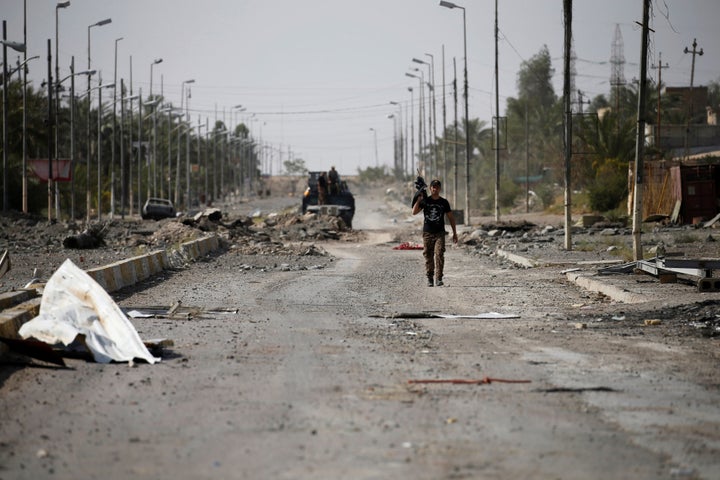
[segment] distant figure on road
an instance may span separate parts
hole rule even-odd
[[[458,242],[455,220],[448,200],[440,196],[441,182],[436,179],[430,183],[430,196],[426,197],[424,180],[419,176],[415,186],[422,185],[417,189],[421,191],[412,209],[413,216],[423,211],[424,215],[423,236],[423,242],[424,246],[423,253],[425,260],[426,273],[429,287],[444,285],[443,280],[445,244],[445,235],[446,235],[444,218],[447,214],[453,233],[452,239],[454,243]]]
[[[326,201],[326,196],[328,184],[326,173],[322,172],[318,178],[317,184],[318,188],[318,205],[324,205]]]
[[[335,166],[331,166],[331,168],[328,173],[329,191],[331,195],[339,193],[340,179],[339,174],[335,168]]]

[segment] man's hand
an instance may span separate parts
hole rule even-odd
[[[454,244],[457,244],[458,242],[458,236],[456,232],[453,232],[453,234],[452,239]]]

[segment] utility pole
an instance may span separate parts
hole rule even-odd
[[[454,177],[453,200],[453,205],[457,205],[458,179],[458,100],[457,73],[456,58],[453,56],[453,69],[454,73],[453,82],[454,118],[454,126],[453,130],[454,134],[453,143],[453,165]],[[469,212],[465,212],[466,216]]]
[[[496,117],[495,134],[495,215],[495,221],[500,221],[499,197],[500,191],[500,123],[499,100],[499,76],[498,53],[498,36],[499,32],[498,23],[498,0],[495,0],[495,82],[495,113]],[[465,135],[469,135],[468,131]]]
[[[658,65],[653,65],[652,68],[656,68],[658,71],[657,94],[657,116],[655,138],[655,146],[658,150],[660,148],[661,128],[661,87],[662,89],[661,75],[662,69],[669,68],[669,64],[665,63],[665,65],[662,64],[661,56],[661,52],[659,52],[658,57]]]
[[[636,144],[633,207],[633,228],[632,232],[633,240],[633,249],[634,261],[643,260],[642,246],[641,242],[642,212],[642,195],[644,171],[643,157],[644,155],[644,141],[646,96],[647,74],[647,58],[649,27],[649,10],[651,0],[643,0],[643,11],[641,57],[639,88],[638,102]]]
[[[48,134],[48,222],[51,222],[52,218],[53,196],[53,149],[54,145],[53,136],[53,131],[54,127],[53,122],[53,100],[52,57],[51,40],[47,39],[47,46],[48,74],[48,129],[49,136]],[[3,23],[3,34],[5,38],[5,23]]]
[[[694,95],[693,97],[694,78],[695,62],[696,56],[701,56],[705,53],[701,47],[698,51],[697,48],[697,42],[694,38],[691,51],[686,46],[683,53],[688,54],[692,54],[691,70],[690,91],[690,117],[688,121],[689,123],[693,123],[694,109]]]
[[[446,150],[446,144],[445,140],[447,124],[446,123],[446,103],[445,80],[445,49],[443,43],[442,48],[442,115],[443,127],[441,132],[442,136],[442,151],[443,173],[442,177],[445,184],[447,185],[448,178],[448,170]]]
[[[565,116],[564,147],[565,173],[565,236],[564,248],[568,251],[572,250],[571,231],[571,177],[570,173],[572,152],[572,144],[571,140],[572,130],[572,121],[570,79],[571,48],[572,34],[572,0],[564,0],[564,85],[563,92]]]

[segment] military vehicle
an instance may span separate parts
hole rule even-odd
[[[340,180],[335,189],[328,186],[325,201],[323,205],[318,205],[319,194],[318,193],[318,179],[322,172],[318,171],[313,171],[308,173],[308,184],[303,196],[302,205],[302,214],[308,211],[323,215],[337,216],[341,218],[348,228],[352,228],[352,222],[355,211],[355,200],[345,181]]]

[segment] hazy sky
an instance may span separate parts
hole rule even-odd
[[[376,132],[380,164],[392,165],[394,122],[388,115],[399,111],[390,101],[402,103],[403,122],[410,99],[409,86],[418,89],[419,81],[404,74],[419,66],[428,78],[430,67],[413,63],[412,57],[434,62],[438,125],[442,125],[443,45],[445,54],[445,88],[448,124],[454,115],[452,98],[453,58],[457,61],[458,86],[462,89],[463,55],[463,10],[439,7],[439,0],[71,0],[71,6],[59,10],[59,58],[62,78],[68,74],[71,56],[75,56],[76,72],[88,68],[88,26],[109,17],[113,23],[91,29],[91,68],[101,70],[103,83],[113,82],[115,45],[117,45],[117,76],[130,83],[131,59],[134,94],[141,88],[144,96],[150,91],[150,65],[156,57],[164,60],[153,68],[153,92],[158,93],[162,76],[165,97],[179,107],[182,81],[192,79],[190,106],[193,123],[217,116],[232,126],[243,120],[251,127],[252,135],[284,153],[275,155],[274,173],[289,149],[312,169],[327,169],[331,164],[348,173],[376,164],[374,142]],[[654,0],[649,65],[657,65],[659,52],[670,67],[662,70],[663,84],[689,86],[692,56],[682,52],[696,38],[705,55],[696,57],[695,86],[720,78],[720,0]],[[574,0],[573,33],[577,75],[576,86],[590,96],[609,93],[611,45],[617,24],[624,39],[625,77],[628,82],[639,76],[641,0]],[[518,67],[547,44],[554,63],[556,94],[562,94],[563,1],[559,0],[499,0],[500,109],[503,114],[506,98],[515,95]],[[494,113],[494,0],[460,0],[453,2],[466,8],[470,117],[490,121]],[[27,0],[28,56],[41,55],[30,63],[30,77],[37,87],[47,74],[47,39],[51,39],[55,51],[55,1]],[[23,41],[23,0],[0,0],[0,18],[7,21],[8,40]],[[241,104],[248,110],[231,116],[232,107]],[[8,49],[9,64],[15,64],[18,54]],[[85,78],[78,78],[78,87],[85,90]],[[649,69],[649,77],[657,79],[657,69]]]

